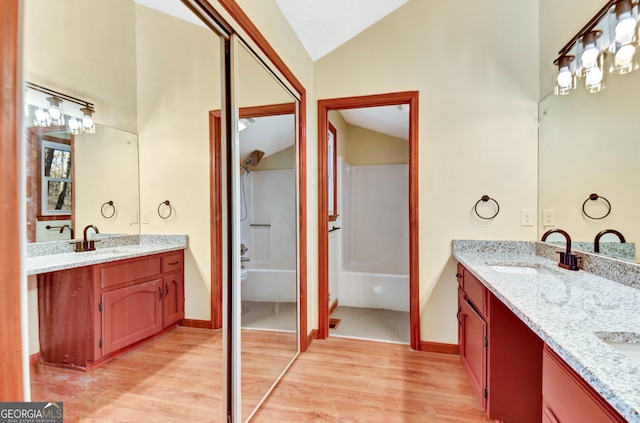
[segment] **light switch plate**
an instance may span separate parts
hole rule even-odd
[[[531,209],[521,209],[521,226],[533,226],[534,224],[533,214],[533,210]]]
[[[555,210],[553,209],[544,209],[543,212],[543,226],[547,227],[554,226],[555,226]]]

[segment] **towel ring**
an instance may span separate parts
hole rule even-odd
[[[158,207],[158,215],[163,219],[167,219],[171,216],[172,212],[172,208],[169,200],[168,200],[161,202]],[[164,205],[169,207],[169,212],[165,217],[161,212],[161,207]]]
[[[116,212],[116,209],[114,205],[114,202],[110,200],[110,201],[105,202],[101,207],[101,215],[106,219],[108,219],[113,218]],[[105,213],[105,207],[107,212],[109,207],[111,208],[111,214],[107,215],[106,211]]]
[[[476,215],[482,219],[486,220],[490,220],[496,217],[500,211],[500,207],[497,201],[487,195],[483,195],[476,203],[474,206],[474,210]],[[494,215],[487,217],[483,216],[478,212],[477,207],[480,203],[481,201],[484,202],[493,201],[495,204],[497,209]]]
[[[582,210],[585,216],[591,219],[596,220],[600,220],[605,218],[610,214],[611,210],[611,204],[606,198],[595,193],[592,193],[584,202],[582,206]],[[599,200],[597,199],[601,199],[605,201],[607,205],[607,213],[600,217],[594,217],[590,215],[586,212],[585,207],[587,203],[589,200],[594,201]]]

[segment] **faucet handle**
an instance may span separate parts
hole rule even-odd
[[[557,252],[560,256],[558,266],[568,270],[577,271],[581,268],[582,264],[582,257],[570,253],[562,252]]]

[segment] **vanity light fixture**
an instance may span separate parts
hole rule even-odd
[[[24,99],[25,107],[25,116],[29,116],[29,109],[33,110],[33,124],[40,127],[59,126],[66,126],[67,131],[72,134],[87,133],[95,133],[94,115],[95,111],[94,105],[90,102],[55,91],[51,89],[28,82],[26,82],[26,86]],[[63,103],[65,107],[63,112]]]
[[[61,107],[62,100],[57,97],[53,96],[47,98],[50,104],[47,111],[51,120],[51,125],[64,125],[64,116],[62,112]]]
[[[600,91],[605,87],[605,81],[606,75],[604,62],[606,55],[602,41],[603,39],[603,31],[599,30],[593,30],[583,35],[578,43],[578,76],[584,78],[585,88],[588,92],[593,93]]]
[[[556,95],[565,95],[570,93],[570,91],[576,87],[576,73],[574,69],[575,56],[571,55],[566,55],[561,57],[554,62],[556,66],[556,71],[554,83],[554,91]]]
[[[584,87],[590,93],[600,92],[605,86],[607,73],[626,74],[639,68],[640,64],[638,12],[640,0],[609,0],[604,6],[572,39],[559,53],[559,57],[554,62],[555,67],[554,94],[559,95],[567,95],[571,89],[576,88],[576,82],[584,80]]]
[[[91,133],[91,134],[95,133],[95,127],[93,117],[93,110],[87,107],[81,109],[83,116],[82,123],[80,127],[80,132],[83,133]]]

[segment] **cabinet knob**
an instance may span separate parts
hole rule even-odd
[[[456,273],[456,278],[461,278],[464,276],[462,274],[458,273]]]

